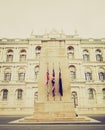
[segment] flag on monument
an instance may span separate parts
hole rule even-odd
[[[47,97],[48,99],[49,93],[49,69],[47,67],[46,76],[46,85]]]
[[[49,79],[49,70],[47,68],[46,77],[46,85],[48,85]]]
[[[61,69],[59,67],[59,92],[62,97],[63,95],[63,91],[62,82],[61,73]]]
[[[55,72],[53,68],[52,77],[52,81],[51,79],[52,87],[52,95],[55,96]]]

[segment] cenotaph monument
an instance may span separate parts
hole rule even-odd
[[[66,49],[65,46],[65,40],[61,40],[52,39],[48,40],[43,40],[42,43],[42,47],[40,57],[40,67],[38,85],[38,100],[36,101],[35,102],[33,119],[36,121],[67,121],[75,118],[76,117],[75,112],[73,107],[73,103],[71,97],[71,96],[70,77],[68,68],[67,55]]]

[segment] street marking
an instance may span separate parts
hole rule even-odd
[[[75,124],[77,125],[73,124],[67,124],[65,125],[59,124],[52,125],[48,124],[50,125],[44,124],[45,125],[41,124],[42,125],[34,124],[30,124],[32,125],[27,124],[23,124],[19,125],[21,124],[14,125],[16,124],[11,125],[10,123],[10,125],[4,124],[0,124],[0,126],[6,126],[4,127],[9,126],[56,126],[54,127],[59,126],[65,126],[63,127],[67,126],[65,127],[70,126],[76,126],[74,127],[79,126],[105,126],[105,124]]]

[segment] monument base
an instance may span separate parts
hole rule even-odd
[[[67,102],[55,101],[57,102],[53,101],[54,102],[50,101],[52,102],[48,101],[50,102],[43,102],[45,103],[39,102],[38,101],[35,105],[35,111],[33,117],[34,120],[39,121],[63,121],[70,120],[76,118],[76,114],[72,106],[72,102]]]
[[[34,116],[25,117],[21,119],[15,121],[9,122],[12,123],[37,123],[35,124],[40,123],[40,124],[47,123],[54,123],[52,124],[57,123],[81,123],[79,122],[83,123],[92,122],[100,123],[100,122],[90,118],[81,116],[76,116],[76,114],[72,106],[72,101],[71,103],[69,102],[65,102],[61,103],[60,101],[58,102],[48,102],[44,103],[38,102],[35,104],[35,111],[33,115]]]

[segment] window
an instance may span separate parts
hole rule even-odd
[[[89,99],[94,99],[95,97],[95,90],[91,88],[88,90],[89,95]]]
[[[105,89],[104,87],[102,91],[103,93],[103,98],[105,101]]]
[[[26,60],[26,49],[25,51],[24,49],[20,51],[20,62],[25,62]]]
[[[19,73],[19,81],[24,81],[25,79],[25,73]]]
[[[19,68],[18,73],[18,77],[19,81],[24,81],[25,79],[25,69],[23,68]]]
[[[83,56],[83,60],[85,61],[89,61],[89,55],[85,54]]]
[[[102,61],[102,56],[99,54],[97,54],[96,57],[96,61]]]
[[[39,65],[35,66],[35,79],[37,79],[39,71]]]
[[[92,80],[92,72],[90,67],[87,67],[85,71],[85,80],[89,81]]]
[[[92,80],[92,74],[90,72],[86,72],[85,75],[85,79],[88,81]]]
[[[68,59],[73,59],[74,57],[74,48],[71,46],[70,45],[67,49],[67,55]]]
[[[100,61],[104,60],[102,58],[102,55],[101,50],[97,49],[96,52],[96,61],[100,62]]]
[[[17,98],[18,100],[22,100],[23,96],[23,90],[21,89],[17,89]]]
[[[70,78],[71,80],[76,79],[76,70],[75,66],[71,65],[70,67],[69,65],[70,73]]]
[[[12,62],[13,60],[13,55],[7,55],[7,62]]]
[[[7,62],[12,62],[13,60],[13,50],[8,50],[7,53]]]
[[[76,75],[74,71],[70,71],[70,79],[75,79]]]
[[[105,78],[105,73],[101,72],[99,72],[99,80],[103,81]]]
[[[99,80],[102,81],[104,81],[105,79],[105,69],[102,67],[100,67],[98,71]]]
[[[7,81],[11,81],[11,69],[10,68],[6,68],[4,71],[4,80]]]
[[[39,58],[41,50],[41,46],[37,46],[36,49],[36,58]]]
[[[2,90],[3,94],[2,99],[5,100],[7,100],[8,96],[8,90],[6,89],[4,89]]]
[[[75,91],[72,92],[72,98],[74,103],[74,107],[75,109],[77,105],[78,107],[78,99],[77,92]]]
[[[89,61],[89,54],[88,50],[84,50],[83,53],[83,61]]]
[[[5,73],[5,78],[4,76],[5,81],[11,81],[11,73]]]

